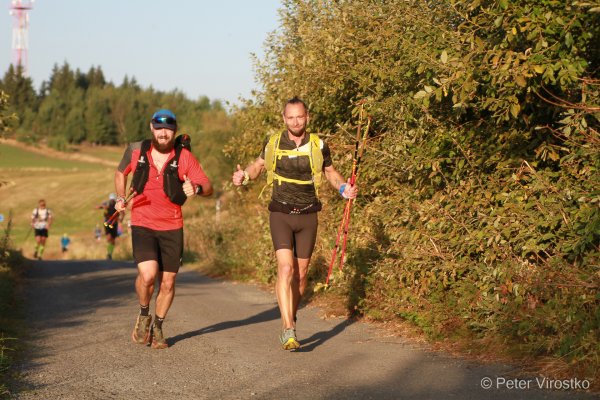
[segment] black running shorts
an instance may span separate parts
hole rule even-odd
[[[106,235],[110,235],[113,239],[117,237],[118,235],[118,223],[114,223],[112,227],[112,228],[109,226],[105,226],[105,233]]]
[[[34,229],[34,236],[37,237],[48,237],[48,229]]]
[[[318,221],[318,217],[317,213],[301,214],[289,214],[278,212],[270,212],[270,226],[272,239],[275,250],[286,249],[294,250],[294,257],[298,258],[307,259],[311,257],[316,241]]]
[[[158,231],[138,226],[132,226],[132,241],[133,253],[136,264],[146,261],[154,260],[158,261],[160,271],[174,272],[177,273],[182,263],[183,243],[183,228],[174,230]]]

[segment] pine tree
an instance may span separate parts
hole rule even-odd
[[[98,144],[117,144],[117,138],[116,129],[111,117],[111,111],[108,99],[104,97],[102,91],[95,89],[90,89],[86,94],[86,108],[84,112],[86,137],[88,141]]]
[[[23,119],[24,114],[28,109],[36,112],[38,105],[38,99],[31,78],[24,76],[22,68],[16,68],[11,64],[0,83],[0,89],[4,91],[9,97],[8,111],[14,113],[18,116],[20,121]],[[15,129],[19,124],[15,119],[13,123]]]

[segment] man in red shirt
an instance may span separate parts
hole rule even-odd
[[[151,341],[151,348],[159,349],[169,347],[162,331],[162,323],[173,301],[176,276],[181,264],[183,248],[183,221],[181,207],[186,198],[196,195],[209,196],[213,193],[213,188],[197,159],[187,148],[181,148],[180,153],[176,152],[176,139],[177,123],[175,115],[169,110],[162,109],[154,113],[150,125],[152,135],[151,142],[143,141],[130,144],[124,154],[115,174],[115,186],[117,194],[116,211],[122,211],[126,208],[125,199],[127,177],[133,170],[132,187],[138,188],[137,195],[132,199],[131,214],[132,242],[134,259],[138,267],[138,274],[135,285],[140,305],[140,311],[131,337],[135,343],[146,344]],[[151,328],[152,318],[149,313],[149,306],[154,290],[154,284],[158,277],[159,289],[156,299],[154,323]],[[177,199],[171,192],[178,190],[182,195]],[[174,175],[175,179],[170,179],[169,172]]]

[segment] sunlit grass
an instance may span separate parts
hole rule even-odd
[[[16,248],[22,248],[25,256],[32,256],[35,241],[30,226],[31,215],[40,198],[44,198],[54,215],[54,222],[51,227],[45,253],[45,258],[61,258],[60,238],[66,232],[73,240],[69,251],[83,253],[94,248],[85,243],[87,238],[93,238],[95,224],[102,226],[103,220],[102,210],[95,208],[108,198],[108,194],[114,191],[114,168],[101,164],[51,158],[17,147],[4,144],[0,145],[0,214],[7,215],[12,211],[13,217],[13,228],[12,239]],[[99,255],[105,258],[105,249]]]
[[[83,145],[75,148],[74,151],[75,153],[89,156],[101,159],[107,161],[114,162],[116,166],[121,158],[125,149],[125,146],[99,146]]]
[[[71,170],[73,171],[82,170],[86,171],[93,170],[98,167],[92,163],[66,160],[45,156],[37,152],[31,152],[21,148],[1,143],[0,144],[0,178],[5,178],[8,172],[4,170],[30,171],[33,172],[38,171],[42,171],[55,174],[64,170]]]

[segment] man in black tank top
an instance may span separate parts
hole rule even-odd
[[[273,140],[277,143],[277,151],[284,156],[274,158],[274,166],[266,165],[265,160],[271,143],[270,138],[266,139],[260,156],[243,170],[239,164],[231,179],[236,186],[245,185],[251,180],[257,179],[263,170],[274,177],[272,197],[269,206],[271,235],[277,258],[277,270],[276,293],[282,321],[282,331],[279,337],[283,350],[293,350],[301,347],[296,335],[296,315],[299,303],[306,287],[309,262],[315,245],[318,224],[317,213],[321,209],[313,179],[315,174],[312,152],[317,144],[306,130],[309,119],[307,107],[301,99],[294,97],[286,102],[282,115],[287,130]],[[358,191],[357,186],[351,186],[333,167],[329,148],[323,140],[317,139],[322,157],[322,170],[328,182],[345,198],[355,198]]]

